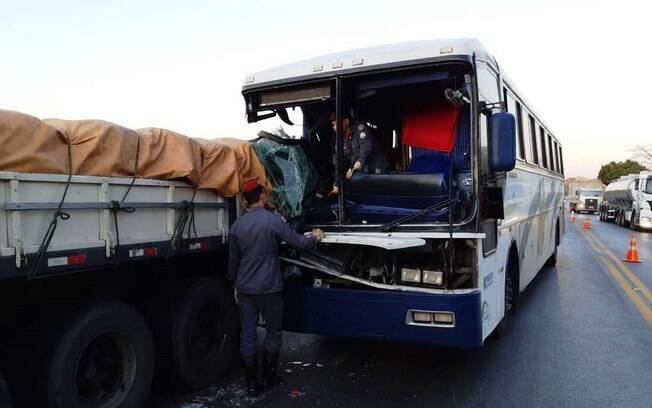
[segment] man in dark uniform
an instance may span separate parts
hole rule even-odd
[[[247,204],[247,212],[238,218],[232,226],[229,235],[229,276],[234,280],[240,313],[241,327],[241,341],[240,350],[246,366],[246,381],[248,394],[256,394],[259,390],[259,386],[256,353],[257,324],[260,313],[266,324],[263,359],[263,388],[270,388],[278,384],[281,378],[276,374],[280,350],[282,345],[283,287],[283,277],[278,256],[279,244],[284,241],[295,249],[312,249],[324,236],[324,232],[318,229],[308,236],[301,235],[292,230],[280,215],[268,210],[264,188],[255,180],[250,180],[242,187],[242,194]]]
[[[349,117],[345,117],[342,122],[344,134],[343,135],[343,145],[344,167],[348,169],[346,173],[346,180],[351,179],[355,171],[361,171],[378,174],[387,172],[389,166],[382,152],[378,148],[376,139],[372,128],[363,122],[351,122]],[[334,155],[335,173],[335,180],[331,194],[336,194],[340,191],[337,184],[339,179],[338,173],[339,169],[337,151]],[[333,115],[330,120],[334,130],[336,129],[336,122]]]

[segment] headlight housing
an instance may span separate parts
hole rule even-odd
[[[422,278],[422,282],[425,284],[441,286],[443,283],[443,271],[435,270],[423,270]]]
[[[410,268],[401,268],[401,281],[414,284],[417,283],[421,283],[421,271],[420,269]]]
[[[439,286],[443,285],[443,277],[444,273],[440,270],[428,269],[422,270],[418,268],[401,268],[401,281],[406,284],[410,285],[421,284],[432,286]]]

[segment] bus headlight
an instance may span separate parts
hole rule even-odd
[[[421,283],[421,272],[419,269],[407,268],[401,268],[401,279],[403,282],[412,283]]]
[[[435,285],[442,285],[443,281],[443,272],[441,271],[429,270],[424,270],[423,273],[423,282],[424,284]]]

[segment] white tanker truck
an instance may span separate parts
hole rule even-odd
[[[622,177],[608,185],[604,192],[604,200],[600,206],[599,215],[601,221],[611,221],[623,227],[629,227],[633,229],[652,229],[652,172],[648,171],[644,171],[637,174],[632,174]]]

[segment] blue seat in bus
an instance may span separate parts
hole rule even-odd
[[[455,176],[461,173],[469,174],[471,170],[470,149],[471,140],[470,131],[469,110],[467,106],[461,113],[454,146],[452,152],[448,153],[419,148],[412,148],[412,160],[408,169],[408,173],[398,174],[374,174],[356,173],[349,182],[346,189],[346,197],[350,204],[348,206],[352,219],[364,219],[368,222],[384,222],[447,199],[449,174],[451,167]]]

